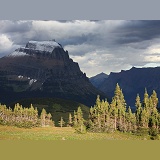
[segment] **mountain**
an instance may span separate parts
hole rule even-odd
[[[119,84],[123,91],[125,99],[128,105],[134,110],[135,108],[135,100],[137,93],[139,93],[141,98],[141,100],[143,100],[144,92],[146,86],[149,95],[151,95],[153,90],[155,90],[157,93],[160,100],[160,67],[150,68],[136,68],[134,67],[129,70],[124,71],[124,70],[118,73],[110,73],[109,77],[103,82],[99,85],[98,89],[99,89],[105,93],[109,98],[113,97],[116,84],[117,83]]]
[[[92,84],[97,88],[100,86],[98,85],[101,85],[108,77],[108,75],[102,72],[103,73],[97,74],[97,75],[90,78],[89,79]]]
[[[74,62],[70,57],[69,59],[68,51],[64,51],[63,47],[58,43],[53,40],[51,41],[29,41],[25,47],[16,49],[15,51],[7,56],[0,58],[0,101],[7,104],[11,103],[11,102],[26,98],[51,97],[60,98],[72,100],[88,105],[93,105],[95,101],[97,94],[104,96],[104,94],[96,89],[90,82],[85,73],[81,72],[78,63]]]

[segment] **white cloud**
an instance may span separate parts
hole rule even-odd
[[[145,58],[144,58],[147,63],[158,63],[159,62],[160,64],[160,55],[158,56],[153,56],[149,55],[151,56],[145,56]]]
[[[160,44],[159,43],[160,43],[159,41],[157,42],[155,41],[154,44],[152,44],[150,47],[148,47],[148,54],[156,54],[159,53],[160,54]],[[160,39],[159,39],[160,40]]]
[[[0,57],[5,56],[7,54],[12,52],[16,49],[20,47],[19,45],[14,44],[14,43],[8,36],[4,34],[0,34]]]
[[[96,74],[103,72],[109,74],[111,70],[112,71],[115,71],[113,72],[120,71],[122,69],[130,69],[131,67],[131,65],[123,63],[124,59],[125,58],[117,58],[112,54],[106,53],[105,50],[103,51],[98,50],[94,52],[90,52],[84,55],[80,56],[71,55],[71,57],[74,61],[79,63],[80,67],[83,72],[87,73],[87,76],[90,77]]]
[[[3,52],[8,51],[6,50],[10,50],[11,46],[12,48],[13,43],[5,34],[1,34],[0,37],[0,53]]]

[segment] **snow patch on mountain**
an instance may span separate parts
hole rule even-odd
[[[17,50],[14,51],[14,52],[7,56],[12,57],[24,56],[28,56],[29,55],[24,52]]]
[[[35,79],[31,79],[29,82],[30,87],[33,83],[37,82],[37,80]]]
[[[52,40],[50,41],[29,41],[26,46],[26,49],[38,50],[41,51],[50,52],[51,53],[54,49],[58,47],[61,48],[62,48],[61,45],[56,42],[57,41]]]
[[[47,52],[52,53],[52,51],[56,48],[62,48],[62,46],[54,40],[49,40],[51,41],[29,41],[26,45],[25,47],[20,47],[22,48],[17,49],[12,53],[9,55],[8,56],[8,57],[12,57],[25,56],[29,56],[28,51],[29,50],[31,50],[43,52]]]
[[[21,75],[19,75],[18,78],[21,79],[24,77]]]

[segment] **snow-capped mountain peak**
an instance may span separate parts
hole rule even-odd
[[[60,44],[59,44],[54,40],[50,40],[52,41],[29,41],[26,46],[26,49],[39,50],[39,51],[52,52],[55,48],[60,47],[58,48],[62,48]]]
[[[33,52],[31,53],[36,53],[40,52],[41,53],[43,52],[52,53],[52,51],[56,48],[62,48],[62,46],[54,40],[49,40],[51,41],[30,41],[25,45],[27,46],[23,47],[17,49],[12,53],[9,55],[7,56],[10,57],[27,56],[31,54],[28,53]]]

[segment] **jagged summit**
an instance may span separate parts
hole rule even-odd
[[[0,102],[7,103],[21,99],[25,98],[46,97],[53,97],[67,99],[72,100],[83,103],[87,105],[91,105],[95,103],[96,95],[103,95],[102,92],[98,91],[89,81],[85,74],[80,69],[78,63],[74,62],[69,56],[68,51],[65,51],[62,46],[58,43],[53,40],[51,41],[29,41],[25,47],[16,49],[14,52],[7,56],[0,58],[0,93],[4,93],[0,97]]]
[[[50,52],[51,53],[54,49],[58,47],[61,48],[61,45],[54,40],[49,40],[51,41],[30,41],[27,43],[25,48],[28,49],[37,50],[41,51]]]
[[[27,46],[23,47],[17,49],[12,53],[9,55],[7,56],[12,57],[21,56],[25,56],[30,55],[28,54],[32,51],[33,52],[40,52],[51,53],[53,52],[55,48],[62,48],[62,46],[54,40],[50,40],[48,41],[30,41],[25,45]]]
[[[103,73],[97,74],[97,75],[90,78],[90,81],[97,89],[101,83],[106,79],[108,78],[108,75],[102,72]]]

